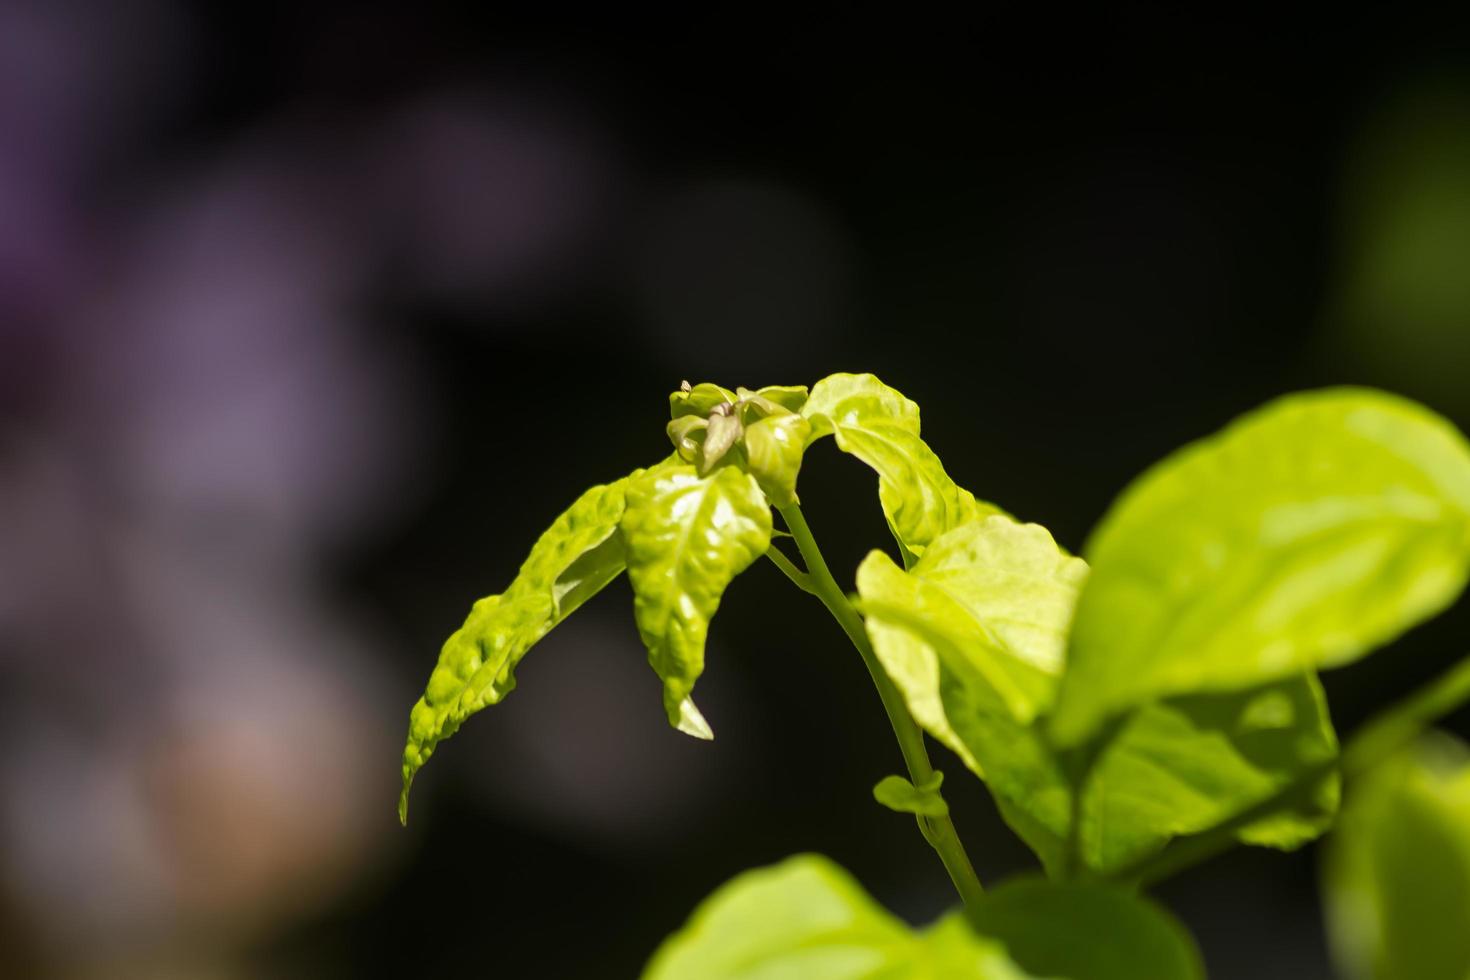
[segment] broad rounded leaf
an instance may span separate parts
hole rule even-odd
[[[862,460],[878,473],[880,501],[892,532],[904,551],[906,560],[919,555],[940,534],[967,521],[1000,512],[997,507],[976,500],[970,492],[957,486],[945,471],[938,458],[920,438],[919,406],[869,374],[834,374],[815,384],[801,411],[812,423],[812,440],[832,433],[840,449]]]
[[[1332,389],[1285,397],[1232,423],[1224,432],[1178,451],[1135,481],[1109,512],[1085,549],[1093,573],[1079,603],[1071,640],[1067,674],[1052,722],[1052,735],[1064,745],[1081,741],[1108,717],[1136,704],[1174,693],[1245,688],[1312,668],[1347,664],[1447,606],[1462,591],[1470,561],[1470,447],[1450,423],[1413,402],[1367,389]]]
[[[993,516],[943,534],[909,572],[876,551],[859,567],[858,584],[865,624],[875,651],[922,727],[952,749],[989,784],[1003,815],[1051,869],[1061,869],[1072,841],[1083,866],[1100,873],[1116,872],[1160,849],[1173,837],[1203,832],[1274,795],[1305,772],[1335,757],[1337,745],[1315,677],[1301,676],[1250,691],[1181,697],[1131,713],[1087,767],[1056,751],[1031,722],[1062,670],[1064,637],[1087,566],[1062,552],[1043,528]],[[1318,796],[1241,832],[1245,841],[1280,847],[1296,846],[1319,834],[1335,808],[1335,781],[1329,780]],[[1083,823],[1073,834],[1072,822],[1080,811]]]
[[[624,570],[624,549],[619,530],[628,482],[668,466],[667,461],[647,471],[640,470],[622,480],[589,489],[568,508],[537,541],[506,592],[478,600],[464,624],[444,644],[423,696],[413,707],[402,764],[403,786],[399,803],[400,820],[406,820],[408,794],[413,778],[442,740],[451,736],[468,716],[504,698],[515,686],[514,668],[534,644],[553,627]]]
[[[1027,975],[1015,969],[998,943],[977,936],[959,916],[950,916],[925,933],[916,932],[876,904],[847,873],[820,855],[799,855],[774,866],[747,872],[727,883],[701,904],[685,927],[662,944],[643,975],[644,980],[968,980],[1025,980]]]
[[[630,479],[622,524],[628,570],[635,597],[635,618],[652,666],[664,683],[664,701],[671,723],[689,734],[709,738],[709,729],[687,698],[703,669],[706,634],[727,584],[768,549],[772,525],[769,505],[752,475],[727,465],[702,478],[690,465],[676,465]]]
[[[1333,951],[1345,976],[1370,980],[1461,980],[1470,975],[1470,815],[1470,747],[1446,734],[1434,733],[1348,786],[1348,804],[1329,842],[1324,870],[1325,907]]]
[[[977,931],[1002,943],[1017,965],[1031,975],[1082,980],[1204,980],[1204,966],[1194,940],[1174,918],[1151,901],[1127,892],[1098,885],[1051,882],[1039,879],[1021,879],[989,892],[967,911]]]

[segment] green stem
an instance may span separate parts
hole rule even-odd
[[[1345,780],[1358,777],[1415,739],[1424,728],[1470,700],[1470,658],[1462,660],[1403,699],[1376,714],[1355,732],[1336,759],[1304,771],[1297,779],[1272,796],[1202,834],[1177,840],[1154,856],[1118,873],[1115,878],[1148,887],[1238,844],[1237,831],[1288,806],[1300,794],[1310,792],[1317,782],[1337,771]]]
[[[860,616],[834,579],[798,505],[779,508],[806,564],[805,578],[811,592],[824,604],[858,650],[874,682],[895,734],[913,785],[924,785],[934,772],[927,754],[922,733],[911,716],[903,700],[873,651]],[[963,901],[970,905],[984,893],[950,817],[918,817],[922,833],[938,854]]]
[[[815,595],[816,593],[807,574],[799,570],[783,552],[772,543],[765,553],[766,557],[772,561],[796,586],[807,593]]]

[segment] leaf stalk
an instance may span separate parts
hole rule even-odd
[[[927,754],[922,733],[909,712],[900,694],[876,657],[859,614],[833,577],[799,506],[794,503],[779,509],[806,564],[807,589],[824,604],[859,652],[874,682],[895,734],[913,785],[923,785],[932,780],[934,771]],[[950,817],[917,816],[920,831],[939,856],[963,902],[971,906],[984,892]]]

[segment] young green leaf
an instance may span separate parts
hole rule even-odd
[[[733,404],[737,399],[736,394],[718,385],[706,383],[690,386],[685,382],[680,389],[671,393],[669,397],[671,418],[676,419],[686,416],[694,416],[705,418],[718,406],[724,404]]]
[[[1071,846],[1082,865],[1101,874],[1119,870],[1161,848],[1174,836],[1203,832],[1274,795],[1302,773],[1335,757],[1337,745],[1315,677],[1297,677],[1254,691],[1187,697],[1142,708],[1121,724],[1087,767],[1056,751],[1030,722],[1062,670],[1063,639],[1087,566],[1062,552],[1043,529],[996,516],[952,530],[936,540],[910,572],[901,571],[881,552],[872,553],[859,569],[858,584],[865,624],[875,651],[920,725],[953,750],[989,784],[1005,817],[1051,869],[1061,870]],[[1323,789],[1324,798],[1245,829],[1240,836],[1251,843],[1293,847],[1319,834],[1335,805],[1334,782]],[[996,662],[1025,664],[1034,700],[1018,702],[1014,693],[1024,690]]]
[[[706,634],[726,586],[769,547],[772,521],[769,506],[755,479],[735,466],[724,466],[703,477],[691,465],[675,465],[629,479],[622,525],[629,578],[635,594],[635,618],[652,666],[664,683],[664,701],[671,723],[684,732],[707,739],[711,733],[688,697],[703,668]]]
[[[424,694],[413,707],[402,764],[403,784],[399,802],[400,819],[406,821],[408,793],[414,777],[442,740],[454,734],[465,719],[486,706],[498,702],[515,687],[514,669],[530,648],[567,615],[616,577],[624,568],[623,542],[619,530],[628,482],[669,466],[667,462],[607,485],[593,487],[580,496],[537,541],[507,591],[478,600],[464,624],[445,642]]]
[[[940,793],[943,776],[941,772],[935,771],[930,778],[917,786],[904,777],[896,775],[887,776],[874,786],[873,795],[876,802],[896,812],[935,817],[943,817],[949,814],[948,805]]]
[[[977,932],[999,941],[1020,968],[1034,976],[1075,978],[1079,980],[1203,980],[1205,973],[1200,953],[1186,930],[1163,909],[1141,896],[1095,884],[1061,883],[1035,879],[1020,879],[991,890],[967,911]]]
[[[961,523],[1001,511],[954,484],[937,457],[920,438],[919,406],[872,375],[834,374],[816,383],[801,412],[812,424],[811,441],[831,433],[841,450],[857,457],[878,472],[880,503],[908,564],[943,532]]]
[[[1470,447],[1449,422],[1413,402],[1367,389],[1332,389],[1285,397],[1234,422],[1221,433],[1177,452],[1136,480],[1109,512],[1085,549],[1094,571],[1080,601],[1071,640],[1067,672],[1050,732],[1062,744],[1078,744],[1109,717],[1133,705],[1173,693],[1247,688],[1309,668],[1347,664],[1447,606],[1462,591],[1470,562]]]
[[[732,410],[717,410],[710,415],[707,424],[707,430],[698,464],[698,471],[701,476],[706,475],[716,467],[736,444],[743,439],[744,427],[738,415]]]
[[[916,932],[877,905],[847,873],[822,856],[799,855],[774,866],[746,872],[724,885],[701,904],[685,927],[662,944],[643,975],[644,980],[958,980],[1026,980],[1027,975],[1014,967],[999,944],[976,935],[960,916],[950,916],[926,932]]]
[[[764,417],[775,414],[788,413],[799,413],[810,395],[806,386],[772,386],[763,387],[755,391],[742,388],[737,388],[737,398],[755,410],[755,417]]]
[[[1448,734],[1434,733],[1348,786],[1348,802],[1339,825],[1330,838],[1323,879],[1329,936],[1344,976],[1380,980],[1459,980],[1470,975],[1470,932],[1465,925],[1470,904],[1470,748]]]
[[[796,487],[798,475],[810,430],[810,424],[804,417],[794,414],[779,414],[763,418],[745,426],[744,441],[748,471],[756,478],[774,506],[783,507],[798,502]]]
[[[1062,667],[1067,632],[1078,591],[1087,573],[1086,563],[1063,552],[1044,528],[996,515],[958,526],[935,539],[909,572],[901,570],[881,552],[872,552],[859,569],[858,585],[864,611],[880,630],[894,625],[918,636],[925,644],[950,651],[957,669],[974,671],[977,682],[989,686],[1020,722],[1028,722],[1049,705]],[[916,667],[929,678],[936,676],[931,664]],[[911,652],[901,669],[915,670]]]

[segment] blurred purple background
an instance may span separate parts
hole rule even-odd
[[[947,882],[918,837],[867,795],[898,761],[862,669],[818,609],[759,566],[731,591],[713,634],[701,704],[721,738],[700,745],[666,728],[621,584],[590,605],[527,658],[515,696],[469,724],[419,781],[409,830],[394,821],[400,738],[440,644],[478,596],[502,589],[536,534],[580,489],[661,457],[666,392],[684,378],[748,385],[809,383],[832,370],[873,370],[924,405],[927,435],[959,481],[1078,546],[1113,494],[1146,463],[1278,391],[1345,380],[1393,387],[1470,425],[1470,46],[1464,24],[1356,20],[1341,11],[1309,30],[1242,28],[1150,14],[982,16],[951,24],[849,18],[802,25],[688,13],[659,29],[404,4],[307,3],[277,10],[143,0],[0,0],[0,744],[0,975],[26,977],[628,976],[706,892],[737,870],[806,849],[831,853],[892,907],[920,921],[949,902]],[[1167,887],[1162,895],[1198,932],[1216,976],[1326,977],[1311,850],[1288,857],[1241,851]],[[1328,682],[1340,727],[1458,654],[1470,617],[1463,608]],[[803,473],[803,497],[839,571],[886,539],[864,470],[820,452]],[[1031,866],[974,781],[951,779],[956,815],[984,877]]]

